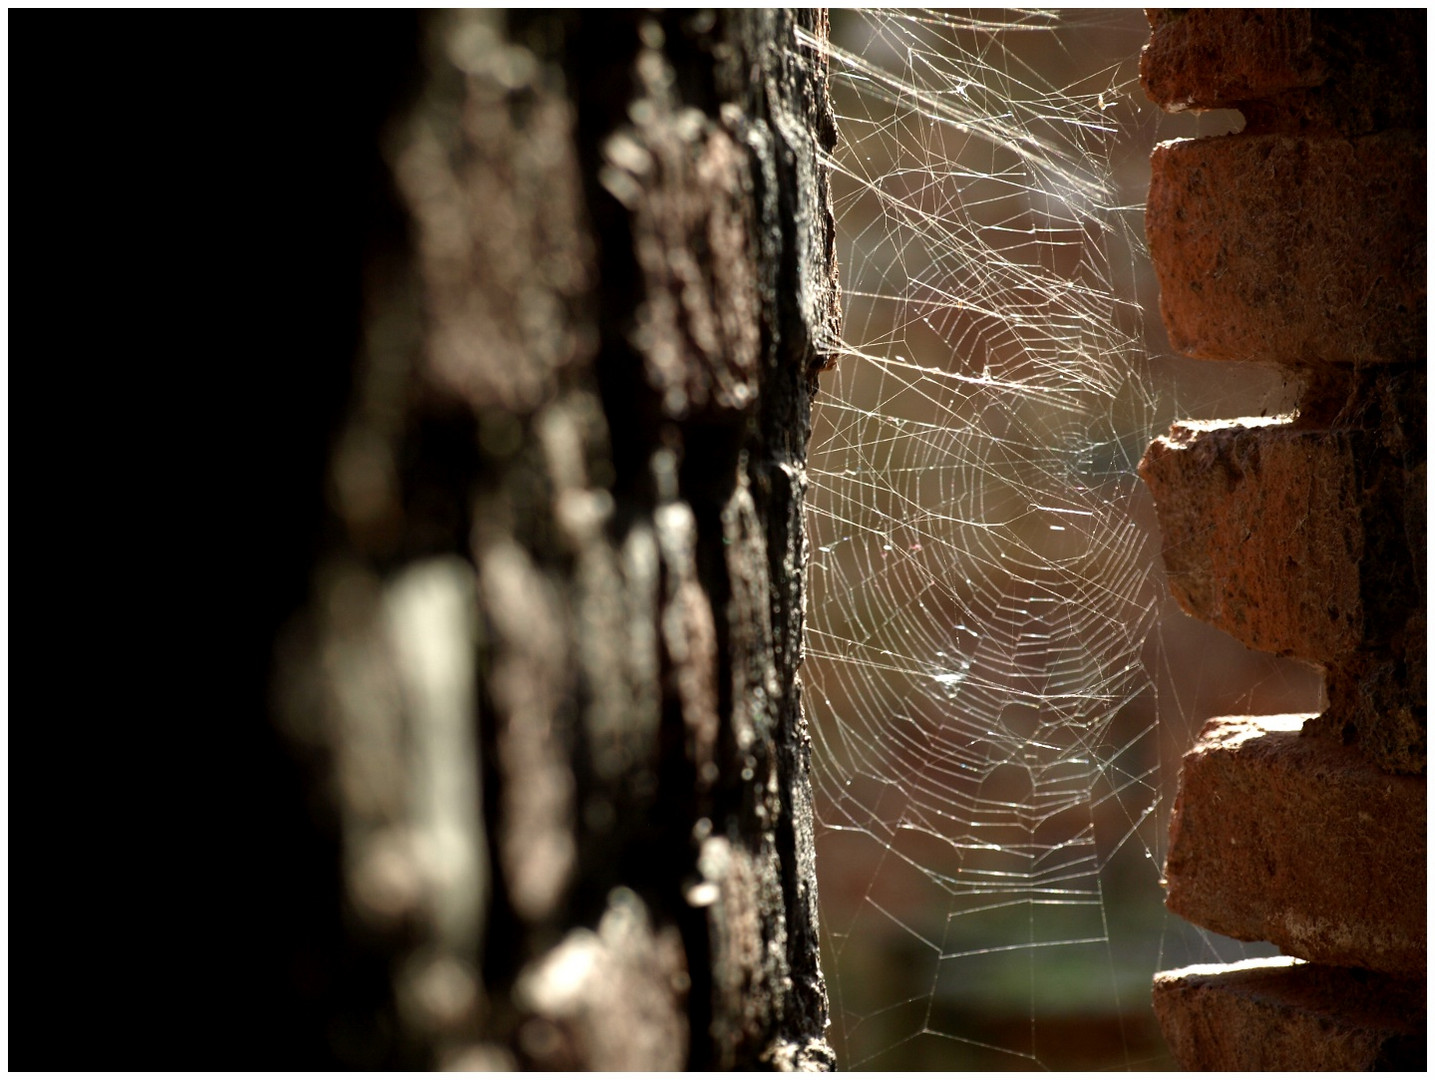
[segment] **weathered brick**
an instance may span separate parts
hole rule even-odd
[[[1141,82],[1151,100],[1172,112],[1192,108],[1223,108],[1297,87],[1315,86],[1329,77],[1328,65],[1316,46],[1310,9],[1257,10],[1215,9],[1152,12],[1152,38],[1143,50],[1140,65]]]
[[[1425,342],[1425,148],[1423,131],[1391,131],[1359,138],[1243,134],[1160,144],[1153,154],[1146,226],[1151,256],[1160,283],[1162,315],[1174,350],[1194,357],[1219,360],[1254,360],[1301,366],[1329,362],[1382,363],[1422,358]]]
[[[1152,1002],[1165,1039],[1180,1068],[1190,1071],[1361,1071],[1426,1068],[1425,993],[1424,980],[1399,980],[1371,972],[1310,964],[1284,957],[1226,965],[1200,965],[1156,975]]]
[[[1350,433],[1307,430],[1259,417],[1238,421],[1182,422],[1150,446],[1138,469],[1153,495],[1163,538],[1163,553],[1172,592],[1187,612],[1227,632],[1251,648],[1319,662],[1353,651],[1361,642],[1363,623],[1360,562],[1363,552],[1363,532]]]
[[[1148,11],[1153,33],[1141,59],[1141,79],[1149,97],[1172,113],[1186,109],[1239,108],[1245,114],[1248,130],[1339,133],[1351,136],[1394,127],[1422,128],[1425,122],[1424,67],[1425,12],[1416,10],[1228,9],[1184,10],[1160,9]]]
[[[1237,939],[1270,941],[1288,953],[1321,963],[1365,968],[1401,977],[1424,977],[1426,940],[1426,793],[1423,779],[1383,773],[1353,750],[1329,740],[1301,735],[1302,716],[1217,718],[1209,721],[1183,764],[1165,870],[1168,908],[1191,922]]]

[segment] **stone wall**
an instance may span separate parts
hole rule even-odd
[[[166,1056],[177,1067],[608,1070],[827,1069],[826,993],[819,969],[809,753],[799,694],[805,543],[801,514],[810,394],[838,316],[832,221],[823,154],[834,138],[823,66],[797,56],[797,28],[823,39],[826,17],[819,11],[663,12],[428,12],[392,31],[413,57],[405,91],[387,99],[374,197],[393,219],[387,241],[366,253],[358,355],[320,390],[344,403],[324,479],[300,497],[325,504],[303,602],[278,635],[270,696],[288,757],[301,768],[308,813],[292,815],[285,832],[314,840],[302,866],[323,888],[266,867],[289,887],[270,919],[298,939],[244,989],[246,1000],[285,996],[304,1021],[284,1043],[263,1030],[225,1044],[224,1057]]]
[[[1165,109],[1240,109],[1246,125],[1239,134],[1162,144],[1154,153],[1146,229],[1173,348],[1212,362],[1280,365],[1304,386],[1295,415],[1178,424],[1149,448],[1140,470],[1156,501],[1171,587],[1185,610],[1258,649],[1324,666],[1328,701],[1320,715],[1219,717],[1209,720],[1184,762],[1165,871],[1169,909],[1199,925],[1242,940],[1274,942],[1286,957],[1160,973],[1155,982],[1155,1009],[1176,1059],[1187,1069],[1334,1069],[1425,1067],[1426,838],[1425,741],[1425,12],[1154,10],[1141,73],[1147,93]]]
[[[827,35],[820,11],[478,11],[230,14],[16,20],[16,191],[24,191],[15,279],[41,402],[68,386],[79,411],[21,471],[44,527],[20,637],[16,702],[46,700],[15,732],[13,1037],[4,1060],[21,1071],[174,1073],[501,1068],[642,1070],[827,1067],[806,739],[798,688],[805,550],[801,513],[809,398],[838,301],[825,156],[835,140],[821,50],[804,58],[796,41]]]

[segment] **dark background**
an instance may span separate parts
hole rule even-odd
[[[332,1067],[312,1005],[322,987],[306,981],[305,958],[323,947],[338,889],[323,855],[326,822],[311,823],[298,769],[262,722],[273,632],[301,600],[320,525],[319,486],[330,432],[343,408],[356,339],[363,254],[399,228],[385,189],[377,133],[413,80],[418,29],[413,15],[24,12],[9,15],[12,433],[15,523],[10,766],[10,1066],[21,1069]]]

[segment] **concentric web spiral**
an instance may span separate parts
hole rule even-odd
[[[828,56],[840,139],[832,164],[846,315],[837,371],[823,377],[809,453],[809,561],[805,696],[813,734],[819,829],[818,865],[836,1046],[845,1066],[972,1068],[1147,1067],[1163,1053],[1148,1007],[1151,974],[1168,952],[1159,892],[1166,784],[1148,642],[1164,593],[1134,465],[1159,424],[1134,281],[1141,223],[1140,195],[1123,197],[1113,174],[1113,146],[1138,123],[1134,64],[1146,30],[1138,12],[1083,16],[1076,26],[1045,13],[985,18],[939,13],[840,13]]]

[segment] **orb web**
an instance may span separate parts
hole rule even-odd
[[[830,160],[846,315],[836,371],[823,376],[809,450],[809,566],[804,696],[812,732],[825,955],[837,1051],[845,1066],[973,1068],[1143,1067],[1163,1054],[1149,1009],[1150,977],[1170,951],[1158,884],[1169,792],[1151,631],[1166,600],[1136,460],[1171,413],[1153,386],[1135,281],[1142,250],[1140,193],[1124,197],[1116,173],[1119,146],[1152,136],[1133,69],[1146,31],[1138,12],[981,16],[880,11],[836,13],[831,44],[799,39],[798,50],[825,50],[840,142]]]

